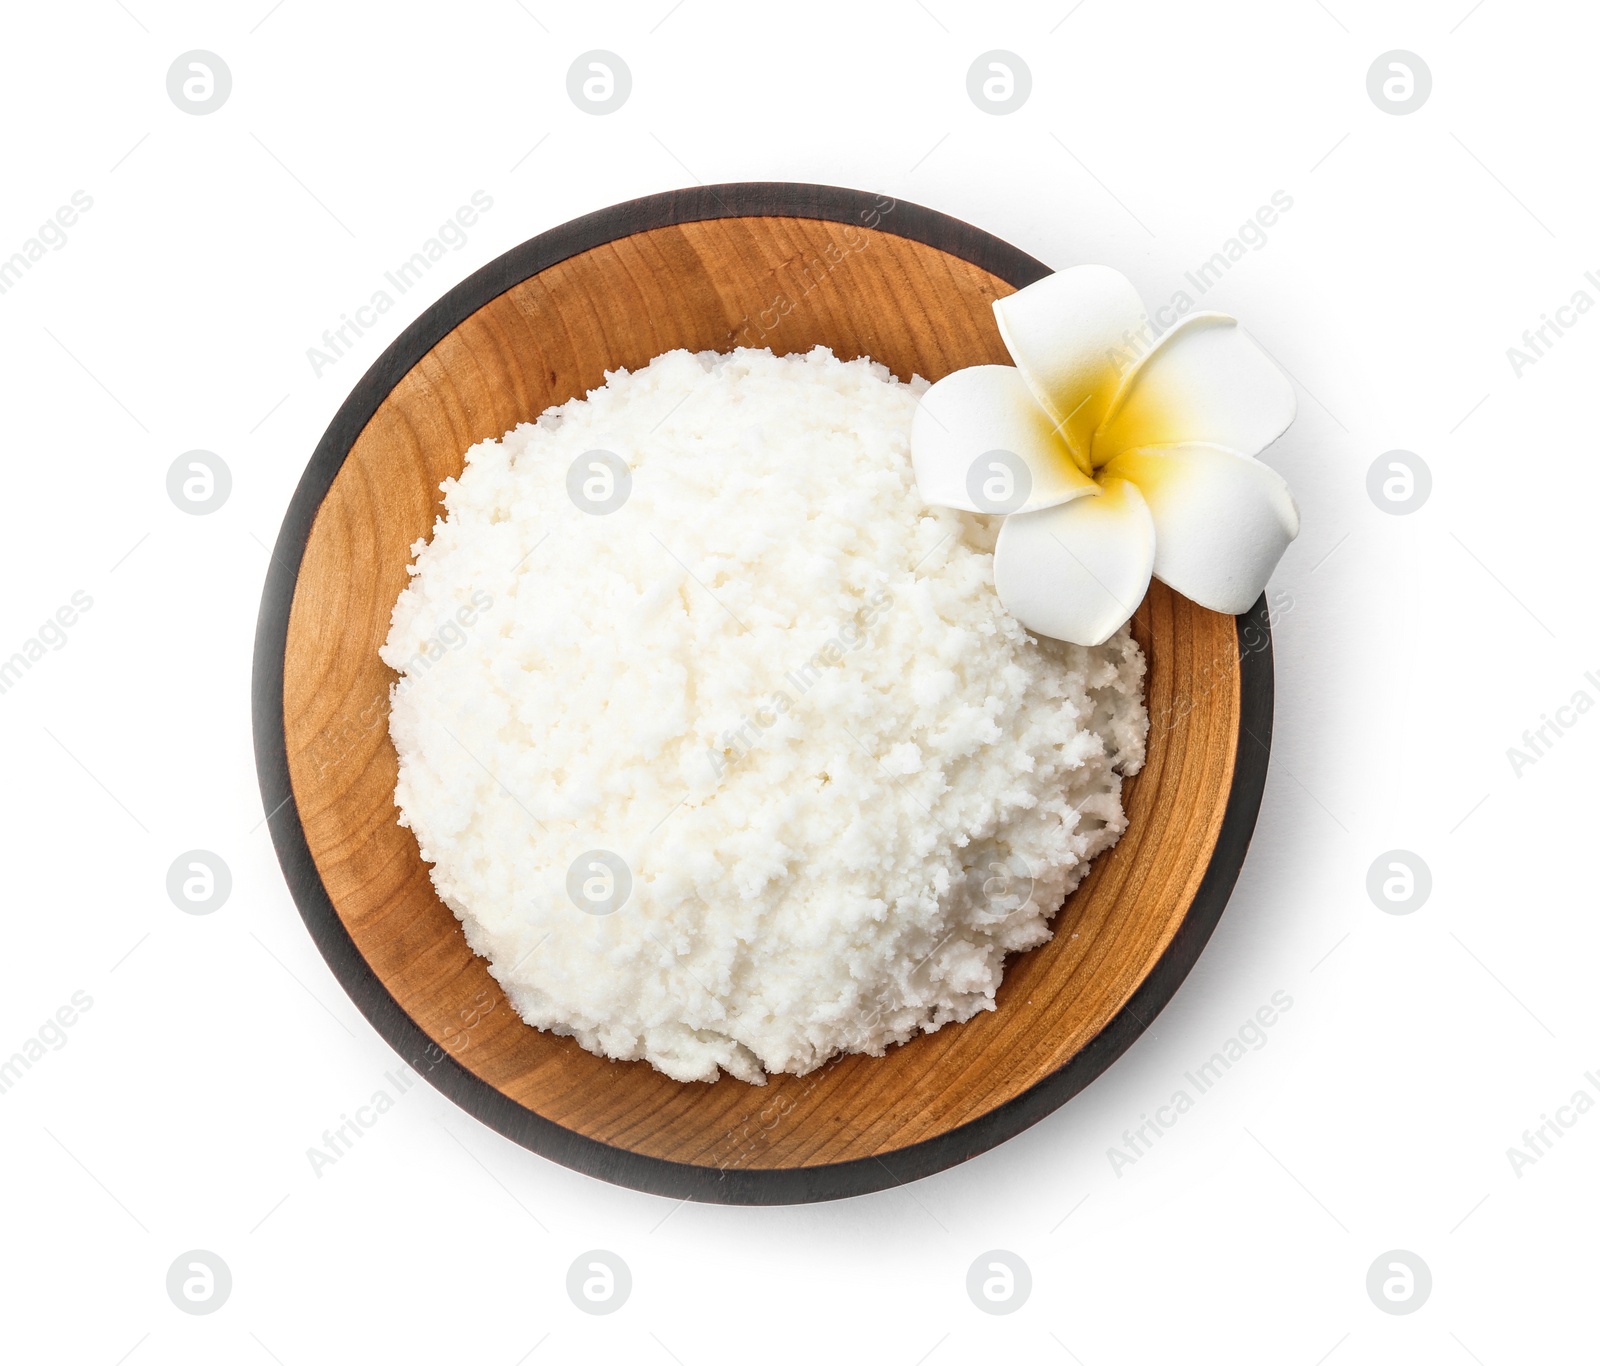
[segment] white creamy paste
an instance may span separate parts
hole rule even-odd
[[[809,1072],[840,1051],[873,1053],[993,1007],[1006,955],[1044,943],[1060,901],[1125,827],[1120,783],[1144,758],[1143,656],[1126,629],[1092,650],[1030,636],[997,602],[990,557],[999,521],[924,505],[907,453],[911,418],[925,381],[900,382],[871,360],[840,362],[821,347],[806,355],[671,352],[468,452],[464,475],[443,485],[446,513],[416,556],[381,656],[397,672],[390,728],[401,761],[395,799],[442,896],[524,1020],[614,1059],[643,1059],[682,1082]],[[629,478],[608,477],[598,450],[625,461]],[[610,489],[613,512],[584,511]]]

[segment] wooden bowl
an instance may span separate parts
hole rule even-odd
[[[256,750],[265,808],[286,879],[316,942],[352,999],[405,1060],[467,1111],[532,1150],[597,1177],[656,1193],[729,1203],[788,1203],[858,1194],[915,1179],[984,1152],[1061,1105],[1115,1060],[1171,997],[1216,925],[1246,851],[1264,783],[1273,704],[1270,638],[1264,601],[1240,619],[1210,613],[1155,583],[1135,622],[1148,661],[1149,758],[1124,791],[1130,827],[1057,914],[1051,943],[1010,961],[995,1011],[872,1057],[846,1056],[806,1077],[775,1076],[768,1085],[675,1083],[642,1062],[607,1061],[520,1021],[434,891],[412,835],[395,823],[396,756],[387,731],[389,671],[378,658],[414,541],[431,533],[442,478],[460,473],[466,448],[602,383],[605,369],[640,367],[663,350],[769,346],[781,354],[826,343],[841,359],[870,354],[904,379],[1006,360],[990,303],[1049,272],[1040,262],[968,225],[916,206],[846,189],[743,183],[651,196],[582,218],[524,243],[462,282],[409,327],[356,386],[318,446],[288,510],[262,601],[254,670]]]

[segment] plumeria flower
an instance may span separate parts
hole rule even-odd
[[[1287,377],[1229,316],[1204,311],[1181,319],[1130,365],[1129,344],[1147,325],[1139,296],[1127,277],[1105,266],[1086,265],[1053,274],[993,304],[1001,336],[1016,366],[982,365],[953,372],[926,391],[913,421],[911,448],[918,489],[930,504],[1005,516],[994,551],[994,581],[1001,603],[1029,630],[1085,646],[1102,643],[1132,617],[1154,576],[1203,607],[1233,615],[1250,610],[1299,527],[1298,512],[1285,480],[1254,457],[1283,432],[1295,417],[1296,399]]]

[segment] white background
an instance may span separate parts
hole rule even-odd
[[[7,467],[0,652],[8,656],[79,589],[94,606],[0,701],[9,884],[0,979],[0,1057],[82,990],[94,1005],[1,1099],[0,1327],[11,1359],[71,1362],[812,1362],[1362,1362],[1519,1363],[1590,1351],[1600,1114],[1588,1113],[1520,1175],[1506,1153],[1598,1070],[1591,782],[1600,718],[1592,712],[1518,777],[1506,750],[1600,670],[1593,610],[1595,314],[1517,377],[1505,353],[1600,268],[1594,163],[1596,19],[1589,7],[1490,0],[1167,3],[744,5],[692,0],[564,8],[544,0],[377,6],[89,2],[9,8],[0,65],[6,153],[0,253],[15,251],[78,189],[94,206],[0,301]],[[249,662],[268,545],[317,438],[358,376],[426,302],[507,248],[584,212],[686,183],[770,179],[846,184],[929,205],[1001,236],[1051,264],[1112,263],[1160,302],[1279,189],[1294,205],[1205,301],[1241,317],[1300,385],[1301,418],[1270,458],[1295,487],[1305,526],[1274,580],[1293,600],[1276,624],[1278,703],[1272,770],[1250,858],[1215,938],[1167,1011],[1107,1075],[1028,1133],[959,1169],[865,1199],[780,1210],[681,1205],[573,1174],[505,1141],[420,1084],[320,1178],[305,1154],[398,1064],[325,969],[286,891],[261,816],[249,727]],[[419,290],[318,378],[305,354],[477,189],[495,204]],[[1106,1152],[1278,990],[1293,1009],[1138,1163],[1116,1172]],[[565,1295],[567,1266],[588,1248],[612,1249],[633,1269],[633,1297],[609,1318],[581,1315]],[[227,860],[235,890],[216,915],[180,915],[163,886],[175,855],[198,846]],[[998,1247],[1032,1267],[1032,1299],[1008,1318],[980,1314],[963,1289],[969,1264]],[[196,1247],[228,1262],[233,1295],[210,1317],[180,1315],[163,1288],[169,1263]],[[228,103],[204,118],[178,110],[164,84],[174,57],[196,47],[221,54],[234,75]],[[167,498],[166,468],[193,447],[220,453],[235,482],[220,512],[190,517]],[[1364,890],[1371,861],[1401,847],[1432,867],[1433,895],[1414,915],[1381,914]],[[634,75],[627,105],[597,118],[567,98],[567,66],[594,47],[620,53]],[[1435,1288],[1416,1314],[1381,1314],[1364,1289],[1369,1265],[1394,1247],[1425,1259]],[[1367,467],[1395,447],[1419,453],[1435,483],[1420,512],[1386,516],[1366,493]],[[1368,99],[1367,68],[1391,48],[1419,53],[1434,74],[1428,103],[1401,118]],[[990,48],[1019,53],[1034,75],[1029,102],[1003,117],[967,98],[967,67]]]

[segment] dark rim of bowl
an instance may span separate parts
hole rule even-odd
[[[658,1195],[724,1204],[779,1205],[834,1199],[875,1192],[937,1173],[993,1148],[1055,1111],[1108,1068],[1152,1022],[1193,967],[1223,913],[1245,857],[1258,813],[1268,766],[1274,698],[1270,621],[1265,595],[1236,621],[1241,673],[1241,717],[1231,789],[1216,846],[1195,898],[1171,943],[1125,1005],[1092,1040],[1061,1068],[993,1111],[938,1136],[879,1156],[813,1166],[775,1169],[699,1166],[644,1155],[582,1136],[526,1108],[461,1066],[414,1022],[361,955],[328,896],[306,841],[291,784],[284,731],[283,688],[289,617],[302,557],[318,509],[355,441],[388,393],[445,335],[483,305],[528,278],[576,254],[641,231],[682,223],[748,216],[811,218],[870,228],[913,240],[954,255],[1020,288],[1050,273],[1045,265],[1009,244],[954,218],[914,204],[847,188],[778,182],[712,185],[647,196],[583,216],[524,242],[473,273],[432,305],[391,344],[354,387],[320,440],[290,502],[271,560],[258,619],[252,683],[254,741],[264,810],[287,885],[319,950],[352,1001],[404,1060],[462,1109],[523,1147],[592,1177]]]

